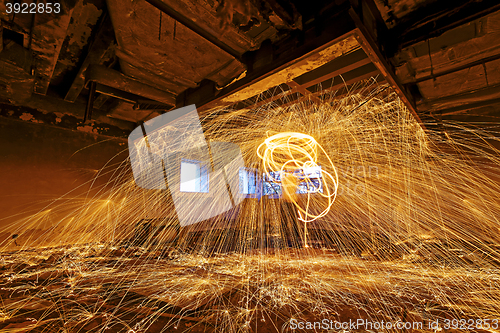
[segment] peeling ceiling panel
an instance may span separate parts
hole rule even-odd
[[[170,17],[164,14],[154,7],[146,3],[128,1],[108,0],[108,6],[120,52],[116,54],[120,59],[122,70],[126,75],[149,82],[153,85],[162,85],[164,89],[178,94],[189,87],[195,87],[204,79],[210,79],[221,85],[225,84],[245,70],[244,66],[233,58]],[[182,82],[179,82],[178,77],[182,77]],[[159,80],[158,76],[164,78]]]

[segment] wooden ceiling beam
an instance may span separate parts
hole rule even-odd
[[[114,47],[114,32],[112,24],[108,14],[104,12],[102,19],[102,21],[95,36],[92,41],[86,56],[77,74],[64,98],[65,101],[73,102],[77,99],[84,87],[85,83],[85,73],[89,65],[94,64],[101,64],[103,59],[104,59],[110,48]]]
[[[272,47],[270,52],[263,52],[262,56],[267,59],[261,59],[258,51],[243,57],[246,61],[248,71],[245,77],[236,80],[222,89],[213,89],[204,85],[194,89],[189,89],[178,96],[177,107],[196,103],[198,111],[203,111],[213,107],[234,104],[239,97],[240,102],[268,90],[271,86],[265,86],[262,81],[286,69],[313,54],[345,39],[351,37],[355,26],[347,14],[348,7],[340,9],[335,15],[324,22],[320,34],[317,27],[304,27],[304,31],[293,35],[286,39],[281,41]],[[304,73],[304,71],[278,82],[272,86],[277,86]],[[240,92],[244,92],[241,96],[237,96]],[[306,39],[305,36],[312,36]]]
[[[68,8],[68,10],[59,14],[34,14],[29,46],[34,53],[36,59],[34,92],[42,95],[46,94],[54,72],[71,20],[73,8]],[[48,17],[52,17],[52,20],[47,20]]]
[[[157,101],[169,105],[174,106],[176,101],[175,95],[169,92],[157,89],[125,75],[117,71],[113,70],[101,65],[90,65],[86,72],[86,83],[92,81],[111,88]]]
[[[423,127],[422,121],[417,113],[413,98],[404,88],[395,74],[388,61],[382,54],[377,44],[372,37],[372,35],[368,30],[355,11],[351,8],[348,12],[356,25],[356,38],[366,53],[373,63],[380,71],[384,77],[394,90],[414,117],[421,125]]]

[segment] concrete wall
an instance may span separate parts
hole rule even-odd
[[[99,189],[104,189],[113,172],[122,164],[126,169],[128,153],[126,141],[104,136],[0,117],[0,247],[7,245],[15,247],[32,244],[44,246],[48,229],[60,229],[59,234],[69,230],[63,223],[72,223],[67,218],[71,212],[84,205],[85,199],[99,194]],[[66,200],[57,200],[63,196]]]

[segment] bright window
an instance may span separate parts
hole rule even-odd
[[[201,161],[187,160],[181,161],[180,184],[180,192],[201,192],[208,193],[208,174],[206,166],[202,165]]]
[[[248,197],[252,197],[256,196],[260,192],[258,188],[259,186],[259,180],[255,169],[245,168],[239,168],[239,192],[247,196]]]

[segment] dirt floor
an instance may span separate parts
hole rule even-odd
[[[448,259],[444,261],[443,250],[439,259],[421,256],[417,252],[394,260],[384,260],[375,256],[347,257],[325,249],[307,250],[283,250],[273,254],[248,254],[232,253],[212,255],[181,253],[175,250],[149,251],[142,248],[92,244],[83,246],[42,249],[2,254],[0,261],[0,332],[356,332],[500,332],[500,269],[496,262],[478,265],[474,260],[459,260],[455,252],[448,251]],[[361,320],[363,326],[351,326]]]

